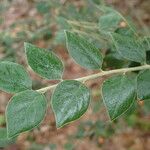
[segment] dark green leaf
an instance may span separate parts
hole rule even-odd
[[[61,79],[63,72],[63,65],[61,61],[59,59],[54,53],[50,52],[49,52],[44,49],[39,48],[31,44],[27,43],[25,43],[25,48],[28,61],[29,64],[34,71],[43,77],[47,78],[48,79]]]
[[[134,101],[127,111],[124,113],[123,117],[128,118],[131,114],[132,116],[134,112],[138,109],[138,105],[137,101]]]
[[[122,114],[126,111],[127,111],[130,106],[131,106],[135,99],[135,83],[134,81],[129,79],[127,76],[123,75],[117,75],[119,76],[115,76],[108,79],[104,82],[102,88],[103,100],[105,104],[109,114],[111,120],[113,120],[120,116]]]
[[[44,118],[47,106],[46,105],[46,101],[45,97],[41,94],[35,91],[29,90],[16,94],[16,95],[12,97],[7,106],[6,113],[7,132],[9,138],[17,135],[22,132],[24,132],[30,130],[35,127],[39,125],[43,119]]]
[[[142,100],[146,100],[150,99],[150,70],[146,70],[140,73],[139,74],[137,78],[137,94],[139,99]]]
[[[106,55],[104,59],[105,64],[104,62],[103,65],[104,63],[104,67],[114,69],[120,68],[126,65],[127,65],[127,63],[121,55],[120,57],[120,54],[116,51],[112,52],[111,52]]]
[[[66,31],[67,48],[68,48],[69,53],[77,63],[84,67],[88,69],[100,69],[102,65],[102,61],[103,61],[102,55],[99,49],[96,48],[93,44],[89,42],[85,39],[73,33]]]
[[[120,13],[118,13],[114,10],[109,11],[107,14],[102,15],[99,20],[99,25],[100,31],[105,32],[113,32],[118,28],[121,21],[123,20],[121,15],[118,14]]]
[[[0,128],[0,148],[5,147],[9,145],[14,143],[16,139],[17,138],[8,139],[7,136],[7,132],[6,128]]]
[[[137,41],[139,40],[136,40],[133,38],[128,37],[124,36],[121,35],[116,33],[112,33],[111,36],[112,34],[112,39],[117,51],[121,54],[119,55],[123,55],[121,56],[129,60],[142,63],[146,61],[146,55],[145,51],[142,46],[140,42]]]
[[[20,65],[15,63],[10,62],[6,62],[6,61],[4,62],[0,62],[0,90],[7,91],[5,92],[15,93],[29,89],[33,88],[32,87],[32,82],[29,76],[23,67],[23,66]]]
[[[117,29],[116,28],[115,33],[121,34],[120,35],[134,38],[135,37],[135,33],[132,29],[127,26],[128,27],[120,28]]]
[[[56,121],[56,125],[57,127],[61,127],[70,122],[75,120],[79,118],[84,114],[87,109],[89,105],[90,99],[90,92],[88,88],[84,85],[78,81],[72,80],[67,80],[62,82],[56,87],[56,88],[53,94],[52,99],[52,107],[55,115]]]
[[[147,51],[146,54],[146,63],[149,64],[150,64],[150,51]]]

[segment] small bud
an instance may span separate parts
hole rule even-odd
[[[121,23],[120,21],[120,26],[121,28],[125,28],[127,26],[126,22],[122,21]]]

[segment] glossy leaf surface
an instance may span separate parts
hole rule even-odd
[[[61,82],[56,88],[53,94],[52,99],[52,106],[55,116],[56,121],[56,125],[58,128],[63,126],[66,124],[79,118],[84,114],[87,109],[89,105],[90,99],[90,92],[88,88],[84,85],[78,81],[72,80],[68,80]]]
[[[144,49],[143,48],[143,47],[139,41],[134,39],[134,38],[127,37],[125,36],[120,36],[122,35],[115,33],[113,33],[111,34],[113,42],[116,48],[116,49],[122,56],[123,57],[129,60],[142,63],[146,61],[146,54]]]
[[[93,44],[89,42],[85,39],[79,36],[74,33],[73,33],[66,31],[67,48],[68,48],[69,53],[77,63],[85,68],[94,70],[96,69],[100,69],[102,65],[102,61],[103,61],[102,55],[99,49],[96,48]]]
[[[5,62],[0,62],[0,90],[1,90],[11,93],[15,93],[29,89],[33,88],[32,87],[32,82],[29,76],[23,67],[23,66],[20,65],[12,62],[3,61]]]
[[[117,75],[119,76],[114,76],[108,79],[103,83],[102,90],[103,100],[105,104],[107,110],[109,114],[111,120],[113,120],[120,116],[122,114],[126,111],[127,111],[130,106],[131,106],[135,99],[135,82],[129,79],[128,78],[127,76],[123,75]]]
[[[41,94],[35,91],[29,90],[27,90],[19,93],[12,97],[7,106],[6,113],[7,132],[9,138],[17,135],[20,133],[30,130],[35,127],[39,125],[39,124],[43,119],[44,118],[47,106],[46,105],[46,101],[45,97]]]
[[[26,42],[24,46],[25,48],[28,61],[28,63],[34,71],[44,78],[52,80],[57,79],[61,79],[63,72],[63,65],[60,59],[53,53],[41,48],[39,48],[31,44],[27,43]]]

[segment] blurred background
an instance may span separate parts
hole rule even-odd
[[[50,51],[54,51],[63,61],[65,66],[64,79],[72,79],[95,73],[92,71],[86,70],[77,65],[68,54],[65,46],[64,29],[68,29],[77,32],[82,33],[98,47],[105,51],[109,48],[104,39],[99,38],[96,29],[94,29],[94,23],[98,23],[98,19],[101,14],[98,7],[104,5],[104,0],[0,0],[0,61],[6,60],[19,63],[25,66],[32,78],[33,82],[33,89],[37,89],[57,82],[45,80],[36,74],[28,67],[23,47],[23,42],[31,42],[39,47],[48,49]],[[100,95],[100,86],[105,78],[90,81],[86,84],[92,89],[92,98],[88,112],[78,120],[62,128],[57,130],[55,126],[55,120],[50,105],[44,120],[40,126],[32,131],[21,134],[15,141],[9,141],[9,143],[3,143],[5,145],[12,143],[12,144],[0,149],[9,150],[150,150],[150,101],[140,101],[135,104],[119,119],[112,123],[110,123]],[[150,0],[105,0],[106,5],[113,7],[126,17],[135,27],[139,34],[147,36],[149,34],[150,20]],[[6,125],[4,112],[7,104],[12,95],[0,91],[0,130],[1,132]],[[103,67],[107,69],[119,68],[134,65],[121,60],[116,57],[110,57],[110,54],[106,59],[106,63]],[[84,21],[86,26],[86,22],[90,22],[93,26],[93,29],[84,30],[80,24],[76,25],[76,21]],[[47,98],[50,102],[51,91],[46,93]],[[0,134],[0,144],[3,142]],[[76,29],[71,27],[77,25]],[[88,37],[89,35],[95,38],[95,39]],[[72,24],[68,26],[68,21]]]

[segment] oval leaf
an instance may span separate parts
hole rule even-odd
[[[56,121],[56,125],[58,128],[64,126],[64,125],[81,117],[86,111],[89,105],[90,99],[90,92],[88,88],[80,82],[79,81],[71,80],[67,80],[62,82],[61,82],[56,88],[53,94],[52,99],[52,107],[55,115]]]
[[[139,99],[142,100],[150,100],[150,70],[146,70],[142,72],[138,75],[137,80],[137,94]]]
[[[105,14],[100,17],[99,22],[100,31],[103,32],[114,32],[118,27],[119,29],[119,25],[121,21],[123,21],[121,14],[120,16],[119,13],[114,10],[111,10],[111,8],[109,12]]]
[[[12,97],[7,106],[6,113],[7,133],[8,137],[13,137],[17,135],[22,132],[24,132],[30,130],[35,127],[39,125],[39,124],[43,119],[44,118],[47,106],[46,105],[46,101],[45,97],[41,94],[35,91],[29,90],[16,94],[16,95]]]
[[[116,48],[116,49],[120,54],[123,57],[129,60],[142,63],[145,62],[146,62],[146,54],[145,50],[139,41],[134,39],[134,38],[129,37],[120,35],[121,34],[114,33],[110,34],[112,35],[113,42]]]
[[[23,66],[20,65],[12,62],[8,62],[4,61],[6,62],[0,62],[0,90],[1,90],[11,93],[15,93],[19,92],[29,89],[33,88],[32,87],[32,82],[29,76],[23,67]]]
[[[62,78],[63,70],[63,65],[61,61],[54,53],[50,52],[49,52],[44,49],[39,48],[31,44],[27,43],[25,43],[24,47],[25,47],[27,58],[29,64],[33,70],[41,76],[47,79],[54,80],[58,80]]]
[[[99,69],[100,69],[102,65],[102,61],[103,61],[102,55],[99,49],[96,48],[93,44],[89,42],[85,39],[73,33],[66,31],[67,48],[68,48],[69,53],[77,63],[85,68],[90,69],[94,69],[92,70]]]
[[[103,100],[105,104],[107,110],[109,114],[111,120],[113,120],[120,116],[122,114],[126,111],[127,111],[130,106],[131,106],[135,99],[135,83],[131,80],[126,77],[127,76],[121,75],[117,75],[119,76],[115,76],[108,79],[103,83],[102,90]]]

